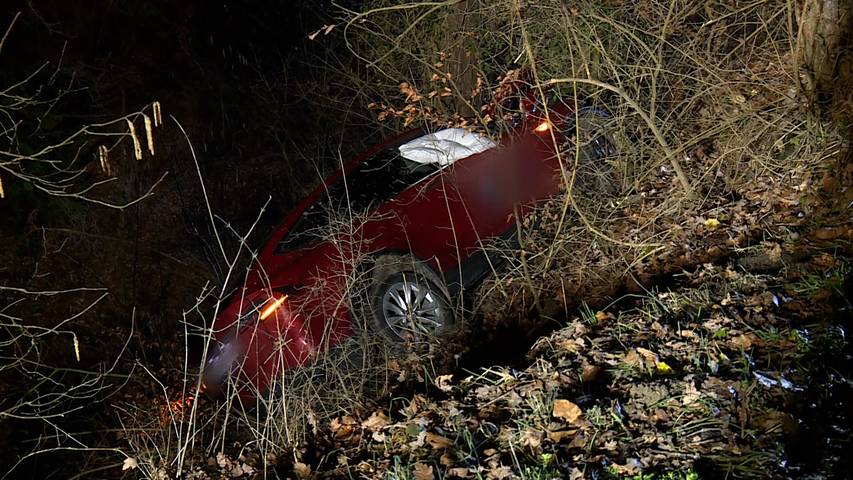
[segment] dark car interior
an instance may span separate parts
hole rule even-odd
[[[398,152],[397,145],[393,145],[368,158],[328,187],[315,202],[306,209],[277,247],[275,253],[298,250],[309,246],[329,232],[323,230],[337,219],[365,213],[398,195],[405,190],[439,171],[439,165],[418,163],[404,158]]]

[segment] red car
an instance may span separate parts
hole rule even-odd
[[[409,131],[367,151],[331,175],[284,219],[255,261],[243,285],[215,319],[209,356],[202,374],[206,389],[216,395],[232,380],[245,397],[265,391],[281,371],[301,365],[353,334],[355,320],[363,321],[369,330],[391,342],[418,342],[450,330],[455,325],[452,298],[481,280],[491,269],[483,246],[496,238],[510,238],[516,231],[517,219],[533,205],[559,192],[575,160],[574,138],[582,138],[581,159],[598,161],[614,152],[613,143],[597,128],[575,127],[576,118],[607,117],[602,112],[583,108],[577,114],[567,102],[557,102],[549,108],[549,122],[531,95],[518,97],[515,114],[499,144],[479,144],[481,152],[453,161],[412,161],[400,152],[428,133],[422,130]],[[563,167],[558,160],[557,149],[562,152]]]

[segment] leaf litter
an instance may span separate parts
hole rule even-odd
[[[789,267],[798,273],[754,274],[737,267],[735,259],[675,274],[668,287],[625,298],[589,317],[569,316],[563,326],[536,340],[523,360],[510,365],[484,367],[431,376],[423,358],[412,355],[400,362],[400,368],[411,372],[372,410],[336,418],[317,433],[328,454],[337,458],[315,466],[317,479],[358,474],[362,478],[527,478],[534,470],[546,478],[620,478],[646,472],[695,472],[701,478],[758,478],[795,476],[812,473],[829,478],[846,468],[845,460],[833,453],[847,443],[850,419],[845,411],[826,411],[824,424],[815,424],[815,410],[849,408],[848,400],[820,400],[815,393],[835,388],[850,392],[849,345],[841,333],[849,326],[837,316],[838,302],[849,301],[836,294],[821,304],[807,301],[797,281],[809,272],[824,269],[810,261]],[[817,458],[809,458],[796,450],[832,428],[837,431]],[[839,256],[830,265],[835,269],[849,260]]]

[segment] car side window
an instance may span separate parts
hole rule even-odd
[[[403,158],[395,145],[377,153],[354,168],[328,187],[313,204],[306,209],[285,237],[281,240],[276,249],[276,253],[297,250],[309,246],[330,232],[327,227],[336,221],[369,212],[381,204],[394,198],[408,188],[418,183],[438,171],[439,167],[434,164],[420,164]]]

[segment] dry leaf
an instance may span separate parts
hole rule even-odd
[[[570,423],[574,423],[579,419],[582,414],[581,408],[569,400],[563,399],[558,399],[554,402],[552,415],[563,419]]]
[[[330,429],[337,439],[341,439],[350,436],[353,432],[353,425],[355,424],[355,420],[348,416],[336,418],[331,421],[329,427]]]
[[[416,463],[413,468],[413,476],[415,480],[433,480],[434,478],[433,467],[422,463]]]
[[[756,338],[753,334],[746,334],[737,336],[729,340],[729,343],[734,347],[743,350],[747,350],[751,348]]]
[[[453,446],[453,442],[447,438],[427,431],[426,436],[426,441],[432,448],[437,449],[444,449],[449,448]]]
[[[658,357],[656,353],[650,350],[640,347],[636,348],[637,354],[640,354],[645,362],[652,365],[656,364],[658,360]]]
[[[490,469],[487,473],[487,479],[501,480],[513,477],[512,476],[512,469],[507,466],[498,466]]]
[[[390,424],[390,420],[384,413],[380,412],[374,412],[370,417],[361,424],[362,428],[372,432],[382,429]]]
[[[528,429],[524,434],[521,440],[522,446],[528,446],[534,449],[539,448],[541,444],[543,437],[543,432],[531,429]]]
[[[122,471],[131,470],[135,469],[138,467],[138,463],[136,459],[132,457],[127,457],[123,462],[122,467]]]
[[[717,229],[720,225],[720,224],[719,220],[712,218],[710,219],[705,220],[704,225],[709,231],[713,231]]]
[[[308,40],[314,40],[322,32],[324,36],[331,33],[331,31],[337,26],[334,24],[330,25],[326,25],[308,35]]]
[[[469,478],[470,474],[469,468],[463,467],[459,467],[455,468],[448,469],[448,475],[452,477],[465,478]]]
[[[307,413],[307,420],[309,425],[312,429],[313,434],[317,435],[319,432],[319,424],[317,420],[316,416],[310,408]]]
[[[638,352],[631,350],[624,356],[622,361],[626,364],[632,367],[637,367],[641,365],[642,361],[641,357],[636,353]]]
[[[309,478],[311,475],[311,467],[304,463],[300,462],[296,462],[293,467],[294,473],[300,478]]]
[[[553,443],[559,443],[564,439],[572,437],[576,434],[577,430],[564,430],[560,431],[548,431],[547,436]]]
[[[434,383],[441,391],[448,392],[452,391],[452,385],[450,385],[450,380],[451,382],[453,375],[449,374],[447,375],[441,375],[437,376]]]

